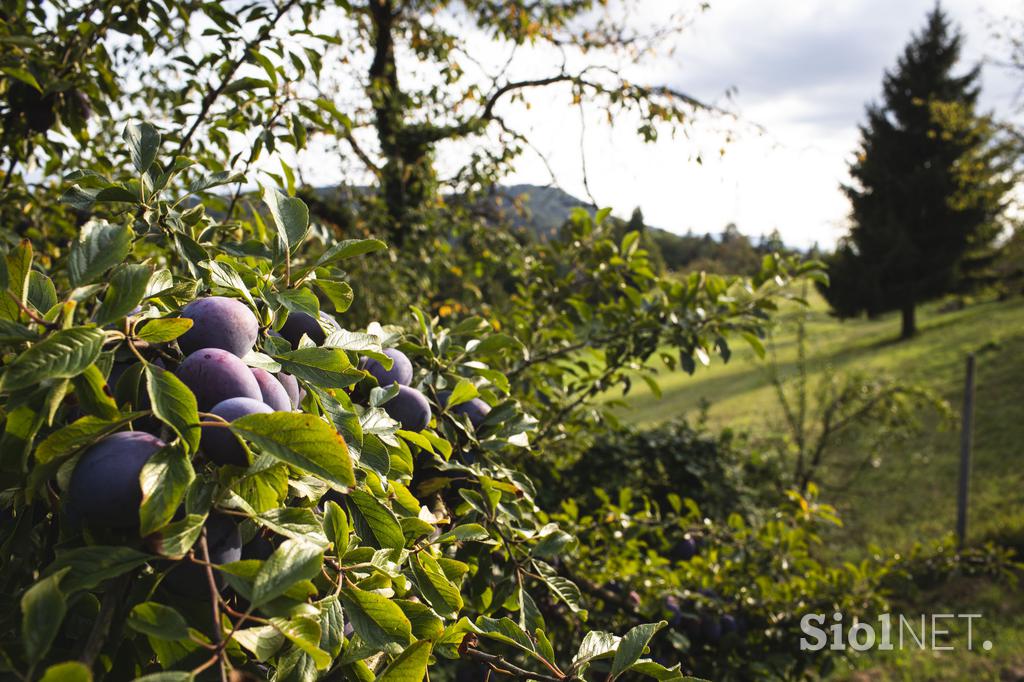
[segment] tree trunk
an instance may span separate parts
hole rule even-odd
[[[916,306],[912,303],[904,305],[901,311],[902,317],[902,323],[900,339],[909,339],[916,335],[917,330],[916,325]]]
[[[381,193],[389,219],[388,236],[399,247],[415,229],[419,222],[417,214],[431,197],[435,176],[432,159],[434,141],[420,133],[417,127],[409,124],[406,119],[409,100],[399,84],[394,40],[402,10],[395,8],[394,0],[368,0],[367,6],[373,26],[374,56],[369,69],[370,97],[375,115],[375,126],[384,162],[381,171]]]

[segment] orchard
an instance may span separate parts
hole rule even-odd
[[[492,363],[510,342],[482,319],[467,319],[449,330],[416,309],[412,318],[349,331],[340,322],[344,307],[326,293],[343,288],[341,264],[385,248],[379,240],[350,240],[315,248],[304,203],[268,188],[264,195],[274,239],[269,243],[223,238],[201,204],[167,194],[182,164],[167,165],[158,155],[160,134],[142,123],[125,130],[135,173],[116,184],[81,175],[64,196],[81,208],[114,200],[120,221],[89,220],[51,278],[25,240],[5,257],[2,392],[6,426],[3,437],[6,584],[25,586],[4,592],[4,667],[23,680],[122,679],[291,679],[420,680],[434,661],[446,659],[528,679],[581,679],[639,675],[661,680],[684,679],[677,663],[662,665],[643,656],[649,642],[667,623],[641,624],[618,634],[591,631],[572,653],[547,634],[538,602],[552,602],[584,619],[580,590],[552,564],[553,550],[572,541],[536,508],[532,482],[507,464],[509,450],[528,448],[534,424],[508,392],[508,381]],[[193,197],[228,179],[215,174],[192,185]],[[318,292],[334,303],[322,309]]]
[[[844,652],[800,650],[802,615],[839,612],[861,620],[890,609],[893,598],[957,577],[1013,578],[1012,552],[996,545],[915,544],[896,553],[873,547],[856,562],[835,550],[840,515],[815,482],[825,468],[803,433],[758,435],[681,413],[649,427],[645,411],[623,409],[639,387],[659,397],[663,379],[723,362],[773,363],[772,335],[828,277],[821,262],[774,240],[759,252],[732,253],[744,271],[667,267],[670,255],[638,210],[628,222],[597,206],[562,207],[555,226],[531,234],[521,222],[530,211],[501,184],[535,142],[526,122],[532,101],[547,97],[589,120],[631,125],[651,143],[723,112],[665,84],[638,82],[629,64],[691,23],[668,3],[601,2],[256,0],[241,2],[11,2],[0,3],[0,680],[27,682],[342,682],[573,682],[804,679],[854,665]],[[869,429],[879,448],[913,429],[913,405],[880,376],[846,384],[828,415],[847,434]],[[672,10],[645,38],[630,22],[650,8]],[[507,47],[512,55],[492,70],[485,61]],[[805,399],[791,428],[811,422]]]

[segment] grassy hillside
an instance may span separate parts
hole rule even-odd
[[[969,538],[973,543],[991,539],[1014,547],[1024,557],[1024,298],[1003,302],[986,302],[945,313],[937,303],[919,310],[920,334],[916,339],[898,343],[898,317],[840,322],[831,318],[819,298],[813,301],[807,326],[809,366],[815,378],[827,371],[881,373],[927,385],[948,400],[959,417],[967,353],[975,353],[978,367]],[[931,418],[925,433],[884,453],[877,467],[864,470],[848,487],[823,491],[823,496],[837,505],[845,522],[826,546],[850,561],[865,557],[872,542],[896,552],[915,542],[941,538],[955,528],[960,424],[941,430]],[[856,673],[852,679],[1024,679],[1024,596],[984,582],[966,580],[928,598],[921,610],[931,612],[944,607],[967,613],[971,608],[984,610],[987,627],[997,629],[992,652],[876,654],[858,664],[870,670]],[[644,388],[628,397],[628,414],[638,422],[650,425],[678,416],[697,413],[703,400],[711,402],[708,414],[711,425],[746,427],[758,433],[781,426],[781,413],[763,363],[744,347],[727,363],[699,369],[695,375],[665,371],[658,380],[664,394],[660,400]],[[794,331],[781,329],[772,343],[782,372],[794,371],[797,346]],[[829,475],[864,458],[854,446],[836,452]]]

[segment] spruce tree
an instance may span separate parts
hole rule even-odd
[[[924,29],[913,36],[893,70],[884,74],[882,103],[867,105],[867,123],[861,126],[861,145],[849,171],[854,182],[842,188],[851,202],[851,229],[830,259],[831,286],[822,290],[837,316],[850,317],[865,313],[870,317],[893,310],[902,311],[902,339],[916,334],[915,305],[955,290],[970,262],[990,248],[999,233],[998,224],[1012,180],[993,125],[976,113],[980,70],[977,66],[958,76],[955,72],[964,39],[938,4],[928,15]]]

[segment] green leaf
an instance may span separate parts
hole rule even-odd
[[[321,636],[319,648],[329,653],[333,659],[339,655],[344,645],[344,616],[341,602],[336,595],[331,595],[316,603],[320,608],[320,618]]]
[[[186,318],[161,318],[149,320],[137,331],[138,338],[149,343],[164,343],[180,337],[192,327],[193,320]]]
[[[340,557],[344,555],[348,547],[352,529],[347,514],[336,502],[328,500],[324,508],[324,530],[329,541],[333,543],[336,555]]]
[[[64,590],[69,593],[84,589],[90,589],[104,581],[123,574],[141,565],[150,559],[149,555],[127,547],[94,545],[63,551],[59,551],[55,560],[46,570],[47,575],[55,575],[65,568],[71,568],[63,583]]]
[[[424,640],[420,640],[407,647],[396,659],[392,661],[378,678],[376,682],[420,682],[424,679],[431,651],[431,642]]]
[[[300,199],[286,196],[274,188],[266,187],[263,190],[263,199],[269,209],[277,229],[286,253],[298,247],[305,237],[308,230],[309,220],[308,208]]]
[[[122,318],[138,306],[143,299],[152,271],[149,266],[144,265],[126,264],[117,268],[113,273],[106,295],[95,316],[95,323],[101,326]]]
[[[27,295],[27,300],[30,306],[40,312],[45,313],[55,306],[58,302],[55,288],[53,282],[45,275],[38,271],[32,270],[29,274],[29,279]]]
[[[479,395],[478,388],[469,380],[464,378],[459,380],[455,387],[452,390],[445,407],[448,409],[471,400]]]
[[[681,664],[677,664],[670,668],[664,666],[649,659],[642,659],[628,669],[631,671],[645,675],[661,682],[706,682],[705,680],[696,677],[686,676],[681,672]]]
[[[276,295],[281,304],[290,312],[302,312],[308,314],[313,317],[318,317],[320,310],[319,301],[314,293],[309,288],[300,288],[296,289],[290,289],[279,292]]]
[[[27,302],[30,279],[31,266],[33,258],[33,250],[31,242],[24,239],[4,260],[8,283],[5,289],[9,289],[16,300],[22,303]],[[0,318],[15,321],[20,319],[21,312],[16,302],[8,295],[0,291]]]
[[[324,252],[316,262],[317,267],[322,267],[336,262],[345,259],[387,249],[387,245],[382,241],[374,239],[348,239],[336,243]]]
[[[223,94],[230,94],[262,88],[268,88],[272,89],[272,84],[266,80],[253,77],[243,77],[232,82],[223,89]]]
[[[377,541],[382,548],[402,549],[405,544],[405,538],[400,524],[394,513],[374,496],[362,490],[354,489],[349,492],[350,498],[362,515]]]
[[[318,620],[308,617],[301,616],[290,619],[278,618],[270,618],[270,624],[312,658],[318,670],[324,670],[331,666],[332,657],[326,652],[318,648],[321,637],[321,628]]]
[[[254,580],[251,604],[257,607],[283,594],[294,584],[303,580],[310,580],[320,573],[323,563],[323,549],[315,544],[293,539],[288,539],[277,547],[269,559],[264,562]]]
[[[140,474],[140,480],[142,491],[142,502],[139,510],[140,528],[140,535],[144,537],[156,531],[170,523],[176,511],[184,498],[189,486],[196,477],[190,459],[183,447],[168,445],[157,452],[145,463]]]
[[[172,373],[153,364],[146,364],[145,369],[146,383],[153,413],[162,421],[169,425],[185,445],[189,454],[195,453],[198,449],[201,435],[196,398],[184,383]]]
[[[314,285],[325,295],[334,307],[336,313],[342,313],[347,311],[354,299],[354,294],[350,285],[346,282],[318,278],[314,281]]]
[[[103,419],[116,419],[118,415],[118,408],[114,398],[110,395],[106,380],[97,365],[93,364],[72,380],[79,406],[87,415],[94,415]]]
[[[0,343],[14,343],[26,341],[34,341],[38,340],[38,335],[23,325],[19,323],[6,319],[0,318]],[[0,290],[0,294],[4,293]]]
[[[42,94],[42,88],[33,74],[24,68],[13,66],[2,66],[0,71],[30,86]]]
[[[38,463],[45,464],[52,460],[73,454],[78,450],[90,445],[105,436],[118,430],[131,419],[131,415],[122,415],[117,418],[109,420],[94,416],[83,417],[50,434],[36,449],[34,454]]]
[[[191,672],[181,671],[163,671],[136,678],[133,682],[191,682],[195,679]]]
[[[614,657],[610,673],[611,678],[615,679],[633,665],[643,654],[645,649],[653,636],[660,630],[668,625],[664,620],[657,623],[641,624],[631,629],[620,641]]]
[[[70,661],[53,665],[47,668],[40,682],[92,682],[93,678],[91,670],[85,664],[75,661]]]
[[[159,132],[148,122],[143,122],[139,124],[129,123],[124,130],[123,137],[128,144],[132,162],[138,172],[142,174],[149,170],[155,160],[161,139]]]
[[[417,639],[426,639],[434,641],[441,637],[444,631],[444,622],[431,608],[422,602],[400,599],[396,599],[395,602],[402,610],[411,623],[413,636]]]
[[[482,525],[474,523],[470,523],[457,526],[451,530],[439,536],[434,542],[439,543],[476,541],[485,542],[491,540],[490,534]]]
[[[265,453],[302,470],[320,477],[339,489],[355,485],[355,476],[352,461],[344,440],[328,423],[311,414],[275,412],[273,413],[248,415],[235,420],[230,427],[236,434],[255,444]]]
[[[610,657],[614,654],[621,638],[610,633],[599,631],[590,631],[585,636],[576,655],[573,660],[573,670],[581,670],[594,660]]]
[[[189,633],[187,622],[179,612],[171,607],[154,602],[145,602],[135,605],[127,618],[127,625],[138,632],[164,640],[177,640],[188,639]]]
[[[353,368],[347,355],[342,349],[323,347],[304,347],[276,356],[285,372],[323,388],[345,388],[358,382],[364,376],[362,372]]]
[[[355,587],[349,587],[342,590],[341,595],[345,611],[356,633],[370,646],[379,650],[394,650],[396,645],[404,647],[409,644],[412,634],[411,623],[400,607],[388,598],[376,593],[362,590]]]
[[[66,611],[66,600],[58,585],[69,569],[64,569],[38,581],[26,591],[21,600],[22,620],[22,639],[27,658],[33,664],[41,660],[49,650],[62,624]]]
[[[0,381],[0,390],[9,392],[41,383],[44,380],[56,378],[72,378],[86,369],[99,357],[104,338],[103,332],[97,328],[74,327],[56,332],[30,348],[14,359],[7,367]]]
[[[580,606],[581,594],[579,588],[571,581],[558,575],[554,568],[544,562],[535,560],[533,563],[538,573],[553,593],[567,605],[573,613],[581,614],[585,620],[587,611]]]
[[[80,286],[91,282],[113,266],[123,262],[131,249],[132,232],[126,225],[114,225],[106,222],[93,220],[87,223],[82,229],[78,237],[71,245],[67,263],[69,278],[73,286]]]
[[[194,546],[200,535],[206,518],[205,514],[190,513],[180,520],[164,526],[157,537],[157,551],[164,556],[176,559],[180,559]]]
[[[285,637],[275,627],[269,626],[254,627],[236,631],[234,638],[245,648],[254,654],[259,662],[264,662],[276,653],[285,642]]]
[[[463,601],[458,587],[449,580],[435,559],[424,551],[412,556],[411,566],[417,585],[422,596],[434,609],[438,614],[445,618],[452,619],[456,618],[463,607]]]

